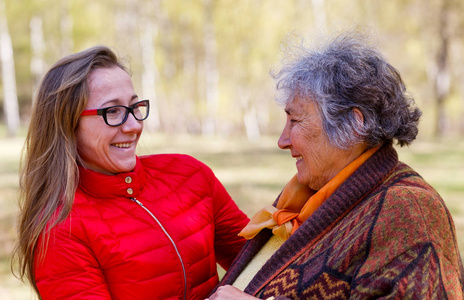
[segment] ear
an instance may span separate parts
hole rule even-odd
[[[364,117],[361,111],[357,108],[353,108],[352,110],[355,117],[355,120],[356,118],[358,124],[363,124],[364,122]]]
[[[363,130],[364,118],[364,116],[361,111],[357,108],[353,108],[352,111],[354,115],[356,121],[355,125],[354,123],[355,128],[353,128],[353,133],[355,137],[354,140],[358,140],[361,141],[360,132],[364,131]]]

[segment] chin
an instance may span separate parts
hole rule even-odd
[[[299,183],[303,185],[307,186],[311,189],[315,191],[318,191],[321,187],[317,182],[309,180],[311,179],[306,177],[305,177],[298,174],[297,177]]]
[[[136,165],[136,161],[134,160],[133,162],[125,164],[120,166],[119,170],[119,174],[120,173],[130,172],[133,171]]]

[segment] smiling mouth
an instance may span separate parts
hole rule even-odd
[[[131,147],[133,143],[116,143],[111,145],[117,148],[129,148]]]

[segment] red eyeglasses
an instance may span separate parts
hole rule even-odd
[[[84,110],[81,114],[81,116],[100,115],[102,116],[106,124],[113,127],[121,125],[125,123],[130,112],[136,120],[141,121],[145,120],[149,114],[149,100],[142,100],[128,107],[127,106],[119,105],[109,107],[100,109]]]

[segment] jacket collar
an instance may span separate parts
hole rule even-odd
[[[137,198],[140,194],[146,180],[146,174],[138,156],[136,158],[136,165],[133,171],[121,173],[114,175],[108,175],[93,171],[80,166],[79,167],[79,189],[84,193],[92,197],[102,199],[112,199],[120,197]]]

